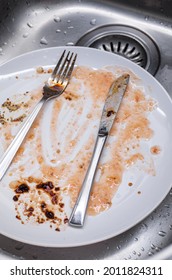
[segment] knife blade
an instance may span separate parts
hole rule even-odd
[[[107,134],[109,133],[111,129],[115,119],[118,111],[124,94],[129,81],[129,74],[125,74],[121,76],[118,79],[113,82],[109,90],[108,96],[107,96],[103,110],[98,134],[102,135],[103,133]]]
[[[71,214],[69,220],[69,225],[77,227],[82,227],[84,224],[85,217],[90,194],[94,179],[96,171],[97,166],[105,143],[113,124],[119,109],[130,78],[129,74],[124,74],[113,82],[109,90],[102,113],[101,119],[96,142],[91,160],[83,183],[80,190],[78,197]]]

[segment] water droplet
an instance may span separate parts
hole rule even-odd
[[[23,38],[27,38],[29,35],[29,33],[24,33],[23,36]]]
[[[121,249],[121,245],[119,245],[116,247],[118,251],[119,250]]]
[[[145,20],[148,21],[149,20],[149,16],[145,16]]]
[[[149,253],[148,251],[148,256],[150,256],[154,255],[154,253],[150,251]]]
[[[3,50],[0,46],[0,52],[1,54]]]
[[[141,250],[142,251],[146,250],[142,247]]]
[[[63,32],[65,36],[67,33],[67,31],[66,31]]]
[[[140,257],[141,255],[141,253],[139,251],[137,255]]]
[[[20,250],[23,249],[24,245],[25,244],[20,244],[20,243],[16,245],[15,248],[16,250]]]
[[[70,23],[71,21],[72,20],[67,20],[67,23]]]
[[[162,249],[159,247],[157,247],[155,248],[156,252],[158,252]]]
[[[138,238],[134,238],[134,241],[138,241]]]
[[[92,19],[90,22],[91,25],[95,25],[96,23],[96,19]]]
[[[51,7],[47,6],[46,5],[45,10],[49,11],[51,9],[49,8]]]
[[[48,42],[45,37],[42,37],[40,41],[40,44],[47,45],[48,45]]]
[[[58,16],[54,16],[54,21],[58,23],[59,22],[61,22],[61,18]]]
[[[170,208],[170,205],[169,204],[165,204],[164,207],[166,208]]]
[[[146,228],[148,227],[146,223],[142,223],[141,226],[141,227]]]
[[[131,252],[135,255],[136,255],[136,251]]]
[[[170,230],[172,230],[172,225],[169,225]]]
[[[157,247],[153,244],[151,244],[151,248],[154,249]]]
[[[33,28],[33,24],[30,22],[28,22],[27,25],[29,28]]]
[[[158,232],[159,236],[163,237],[166,236],[167,233],[164,231],[160,231]]]
[[[69,26],[66,28],[71,29],[75,28],[73,27],[75,26]]]
[[[26,1],[26,3],[29,7],[30,6],[30,2],[28,1]]]
[[[58,29],[57,28],[56,33],[60,33],[61,31],[62,30]]]
[[[65,45],[70,46],[74,46],[74,43],[73,42],[69,42]]]

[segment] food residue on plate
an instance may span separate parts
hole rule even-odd
[[[160,146],[156,145],[154,146],[152,146],[150,150],[153,155],[157,155],[160,154],[161,150]]]
[[[16,217],[23,223],[29,222],[42,224],[47,223],[57,231],[61,231],[66,225],[68,221],[68,214],[67,205],[69,200],[70,206],[73,207],[81,186],[92,155],[104,103],[111,84],[118,76],[126,71],[120,68],[110,67],[97,70],[79,65],[74,70],[71,80],[65,92],[58,98],[49,101],[43,111],[39,114],[16,156],[3,181],[8,183],[13,193],[13,200],[15,205]],[[146,94],[139,78],[129,71],[131,78],[121,106],[114,125],[111,131],[98,167],[94,185],[91,194],[88,210],[89,215],[96,215],[109,208],[112,204],[112,200],[122,181],[125,171],[135,166],[140,170],[154,176],[156,172],[151,155],[158,155],[161,151],[161,147],[157,144],[149,148],[148,143],[154,134],[149,119],[149,115],[157,106],[156,101]],[[5,150],[14,136],[12,132],[14,127],[19,125],[34,107],[42,95],[42,86],[36,90],[31,91],[19,96],[14,96],[13,100],[8,98],[0,107],[0,131],[3,136],[2,143]],[[40,67],[35,72],[42,75],[48,72]],[[143,152],[142,146],[147,147],[147,153]],[[133,186],[133,182],[129,181],[128,186]]]

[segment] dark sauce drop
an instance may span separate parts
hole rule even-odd
[[[46,206],[46,203],[44,202],[41,203],[41,207],[43,210]]]
[[[56,205],[54,204],[58,204],[58,197],[55,193],[52,197],[52,198],[51,200],[52,204]]]
[[[51,211],[46,210],[45,213],[46,217],[49,219],[54,219],[54,213]]]
[[[13,198],[13,199],[15,202],[18,201],[18,196],[16,194]]]
[[[15,191],[15,192],[19,194],[29,192],[29,188],[26,184],[23,184],[19,185]]]
[[[69,221],[70,220],[66,217],[65,219],[64,217],[64,224],[68,223]]]
[[[114,110],[109,110],[107,113],[107,117],[109,117],[116,112],[112,111]]]
[[[39,189],[49,190],[54,188],[54,187],[53,183],[49,181],[49,182],[42,183],[37,185],[36,188]]]

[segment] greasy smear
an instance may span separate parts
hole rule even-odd
[[[69,85],[63,95],[47,104],[47,111],[42,112],[34,123],[23,144],[19,150],[8,173],[8,177],[10,181],[10,186],[13,191],[13,200],[15,204],[16,216],[23,223],[28,222],[47,223],[58,232],[67,224],[68,220],[66,209],[65,198],[69,196],[71,207],[75,202],[81,186],[92,155],[104,103],[111,84],[124,70],[111,67],[99,70],[83,67],[76,67]],[[156,101],[145,94],[143,87],[140,87],[140,81],[135,75],[128,71],[131,76],[129,85],[126,92],[114,125],[105,146],[105,150],[99,164],[96,179],[91,194],[88,210],[89,215],[95,215],[109,208],[112,204],[112,200],[122,181],[125,170],[139,163],[139,168],[150,174],[155,175],[154,165],[152,163],[152,158],[148,161],[141,149],[141,142],[146,145],[153,135],[153,131],[150,124],[149,115],[156,107]],[[25,105],[25,113],[29,113],[40,98],[42,94],[42,88],[27,94],[29,97]],[[6,147],[6,141],[8,137],[8,143],[12,140],[11,128],[15,124],[9,121],[5,121],[1,128],[4,136],[4,147]],[[159,146],[155,145],[149,154],[159,154],[161,150]],[[19,110],[20,109],[12,105],[9,100],[6,104],[7,108]],[[128,186],[132,186],[133,182],[128,182]],[[4,122],[1,114],[1,123]],[[45,122],[47,128],[44,132]],[[45,74],[41,70],[41,75]]]

